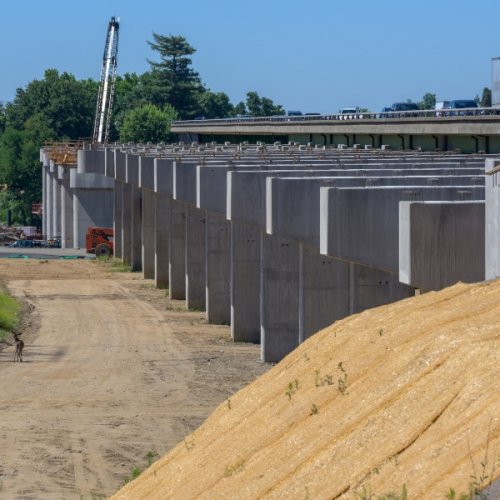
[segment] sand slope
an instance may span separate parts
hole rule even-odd
[[[311,338],[264,375],[219,406],[203,425],[134,481],[123,488],[112,498],[214,498],[354,498],[358,495],[384,494],[407,487],[409,498],[428,499],[443,498],[452,486],[458,492],[466,491],[472,475],[479,481],[484,474],[497,478],[500,474],[500,285],[498,281],[477,285],[460,284],[437,293],[431,293],[365,312],[338,322]]]

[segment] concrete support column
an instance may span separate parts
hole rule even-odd
[[[123,259],[123,247],[122,243],[123,227],[123,183],[115,179],[114,198],[114,219],[113,223],[114,233],[114,256],[119,259]]]
[[[315,333],[336,321],[349,315],[349,264],[320,254],[318,249],[300,243],[300,265],[299,308],[300,314],[299,339],[301,343]]]
[[[155,283],[157,288],[169,288],[169,228],[170,212],[171,198],[157,194],[154,195],[155,206]]]
[[[350,314],[354,314],[375,307],[388,304],[409,297],[414,296],[414,289],[399,282],[399,276],[395,274],[351,263],[350,266],[350,293],[349,310]]]
[[[85,240],[88,227],[108,227],[111,225],[113,208],[113,192],[109,189],[100,189],[72,188],[73,206],[73,228],[74,248],[85,248]]]
[[[46,200],[44,205],[45,213],[45,227],[44,232],[46,239],[52,238],[53,232],[52,233],[53,221],[53,203],[52,199],[53,187],[53,178],[54,174],[50,173],[49,169],[47,169],[46,174]]]
[[[234,341],[260,343],[260,229],[232,220],[230,233],[231,241],[230,297],[231,311],[231,334]]]
[[[149,279],[155,279],[155,197],[154,192],[143,188],[142,193],[142,268],[144,278]]]
[[[61,182],[58,178],[57,173],[55,173],[52,179],[53,185],[52,196],[52,200],[53,204],[52,211],[53,222],[52,229],[52,236],[55,238],[61,238]]]
[[[74,248],[73,229],[73,201],[70,186],[70,176],[67,170],[68,167],[60,167],[60,171],[61,185],[60,189],[61,193],[61,248]]]
[[[185,253],[186,263],[186,307],[189,309],[205,310],[206,306],[206,218],[205,211],[191,205],[187,205],[186,216],[186,249]]]
[[[131,239],[132,237],[131,246],[132,250],[131,263],[132,271],[140,271],[142,268],[142,190],[132,183],[131,188],[131,204],[132,210],[131,215],[132,217],[131,222],[132,232]]]
[[[185,240],[186,234],[186,204],[177,200],[171,200],[171,204],[169,230],[169,286],[170,298],[182,300],[186,299],[186,265],[185,252],[186,244]]]
[[[41,218],[42,228],[42,235],[46,235],[46,229],[47,225],[46,221],[47,209],[47,168],[44,163],[44,165],[42,168],[42,214]]]
[[[230,324],[230,248],[230,222],[222,215],[207,211],[206,216],[206,314],[208,322],[212,324]]]
[[[261,264],[260,268],[261,276],[260,311],[261,333],[261,359],[265,362],[278,362],[299,345],[299,245],[296,241],[276,236],[271,236],[262,231],[261,238]]]
[[[121,240],[121,244],[122,248],[121,253],[121,257],[124,263],[131,265],[132,263],[132,202],[131,204],[132,196],[132,185],[127,183],[122,183],[121,211],[122,215]]]

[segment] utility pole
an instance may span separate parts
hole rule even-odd
[[[119,18],[111,17],[108,27],[103,58],[100,84],[97,102],[93,138],[93,143],[106,143],[108,139],[115,85],[116,75],[118,47]]]

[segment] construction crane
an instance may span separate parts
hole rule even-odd
[[[108,139],[116,76],[118,45],[119,23],[119,18],[111,17],[108,27],[102,65],[101,78],[97,102],[93,136],[93,143],[105,143]]]

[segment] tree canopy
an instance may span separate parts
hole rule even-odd
[[[492,103],[492,96],[491,89],[485,87],[483,90],[479,105],[482,107],[491,107]]]
[[[279,115],[284,114],[284,108],[280,105],[275,105],[271,99],[264,97],[260,97],[257,92],[253,91],[247,93],[246,106],[248,112],[254,116],[264,116]]]
[[[159,54],[160,62],[148,61],[151,67],[150,87],[154,104],[162,106],[168,103],[177,110],[181,118],[191,118],[196,114],[197,94],[204,91],[199,75],[191,67],[192,62],[189,56],[196,52],[183,36],[165,36],[153,33],[153,42],[147,41],[151,48]]]
[[[436,101],[436,94],[429,93],[425,93],[422,99],[419,104],[419,108],[423,110],[435,109]]]
[[[79,80],[72,74],[48,68],[41,79],[35,79],[23,88],[18,88],[12,102],[0,103],[0,184],[6,185],[6,190],[0,192],[0,218],[5,217],[5,210],[11,209],[14,223],[28,224],[32,222],[31,204],[41,201],[41,175],[39,157],[39,150],[46,140],[59,140],[88,138],[92,136],[99,82],[92,79]],[[248,93],[244,102],[233,105],[226,93],[213,91],[204,85],[198,73],[193,69],[191,56],[196,52],[183,36],[153,34],[153,41],[147,42],[160,60],[148,61],[151,69],[142,74],[128,73],[116,78],[113,112],[109,137],[111,141],[158,142],[173,140],[169,126],[174,119],[189,119],[199,116],[207,118],[223,118],[249,112],[256,115],[283,114],[283,109],[269,98],[261,97],[254,91]]]
[[[161,109],[152,104],[145,104],[126,113],[124,119],[120,134],[120,140],[123,142],[131,142],[142,143],[151,142],[155,143],[166,142],[170,139],[170,125],[172,121],[176,119],[177,114],[174,108],[167,104]]]

